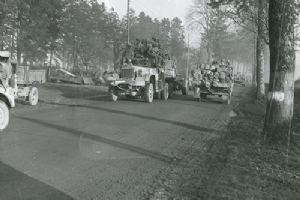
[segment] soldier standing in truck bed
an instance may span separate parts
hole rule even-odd
[[[127,44],[127,46],[124,52],[122,58],[123,56],[123,63],[131,63],[134,56],[134,54],[131,44]]]
[[[142,56],[142,44],[140,40],[138,39],[136,39],[136,41],[134,49],[134,57],[137,58],[141,58]]]
[[[152,40],[153,43],[152,56],[154,60],[155,66],[156,67],[160,67],[161,65],[160,60],[159,56],[160,58],[159,52],[158,43],[156,39],[154,38],[152,38],[153,42]]]

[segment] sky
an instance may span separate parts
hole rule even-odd
[[[163,19],[161,18],[169,18],[171,19],[175,17],[179,17],[183,22],[183,23],[186,28],[186,16],[190,7],[193,5],[193,0],[130,0],[130,7],[134,9],[138,15],[142,11],[153,18]],[[120,17],[126,16],[127,8],[127,0],[97,0],[104,3],[108,8],[112,8],[118,13]],[[190,41],[189,39],[190,46],[198,47],[199,43],[199,38],[198,34],[194,33],[190,33],[189,35]],[[187,31],[185,31],[187,36]]]
[[[170,18],[179,17],[184,23],[185,21],[185,17],[188,9],[192,4],[193,0],[130,0],[131,8],[132,8],[138,13],[142,11],[143,11],[148,15],[154,18],[156,18],[161,19],[165,17]],[[108,8],[113,7],[117,13],[121,16],[125,16],[127,9],[127,0],[99,0],[106,4]]]

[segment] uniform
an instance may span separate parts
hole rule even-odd
[[[202,79],[202,75],[201,70],[202,69],[198,68],[192,72],[192,85],[194,93],[194,98],[196,99],[200,99],[200,86]]]

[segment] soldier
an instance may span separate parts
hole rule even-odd
[[[0,51],[0,79],[2,83],[4,86],[8,86],[9,80],[11,77],[11,66],[9,61],[10,57],[10,53],[7,51]]]
[[[194,94],[194,98],[197,100],[200,100],[200,86],[202,79],[202,75],[200,65],[197,65],[196,69],[194,70],[192,70],[192,85]]]
[[[147,42],[144,38],[141,43],[141,53],[144,58],[146,57],[147,46]]]
[[[123,63],[131,63],[133,58],[134,58],[134,54],[131,44],[127,44],[127,46],[124,52],[123,53]]]
[[[156,67],[160,67],[161,65],[161,60],[160,56],[159,52],[160,54],[160,49],[158,48],[158,44],[159,44],[157,39],[153,38],[152,37],[153,43],[153,47],[152,54],[155,64]]]
[[[138,39],[136,39],[136,41],[134,49],[134,57],[139,58],[143,57],[142,56],[142,44],[140,40]]]
[[[202,81],[202,75],[200,65],[197,65],[196,69],[194,70],[194,74],[192,78],[193,78],[193,82],[194,80],[199,86],[200,84],[201,79]]]

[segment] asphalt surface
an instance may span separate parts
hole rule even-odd
[[[233,107],[238,101],[242,88],[236,87],[232,105],[222,104],[219,99],[214,98],[204,102],[196,102],[189,96],[176,95],[168,101],[155,100],[151,105],[138,100],[121,100],[115,103],[109,101],[104,90],[92,95],[79,92],[85,89],[70,90],[61,90],[58,85],[51,91],[58,91],[57,97],[51,100],[43,98],[37,107],[19,104],[11,112],[10,124],[7,130],[0,134],[0,200],[36,199],[40,200],[47,199],[144,199],[152,188],[163,168],[172,165],[179,165],[191,146],[196,145],[200,146],[206,141],[215,137],[220,129],[227,123]],[[41,96],[51,90],[51,86],[40,92]]]

